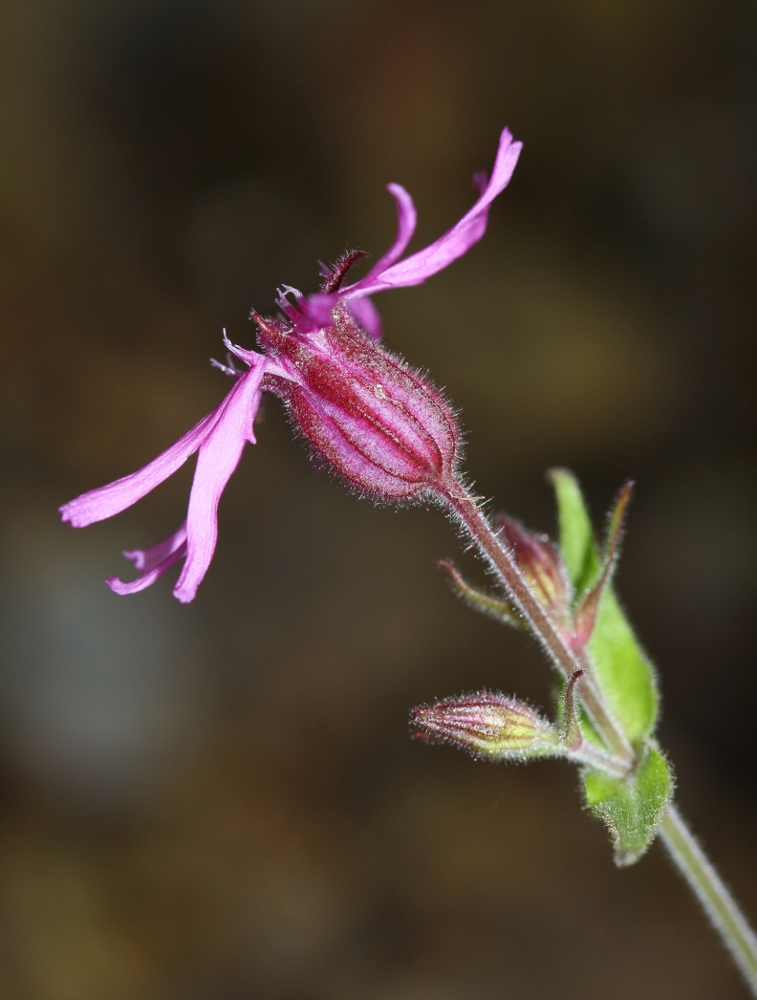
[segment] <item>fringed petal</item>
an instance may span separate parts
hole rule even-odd
[[[359,287],[379,276],[402,255],[414,233],[417,222],[417,214],[412,198],[400,184],[389,184],[387,188],[396,200],[398,216],[397,234],[393,245],[379,260],[361,281],[340,291],[327,293],[322,292],[309,295],[303,304],[300,298],[297,302],[298,313],[288,302],[283,302],[288,308],[286,314],[300,333],[308,333],[326,326],[332,321],[331,312],[341,298],[351,297],[351,289]],[[377,310],[369,301],[356,298],[351,306],[353,314],[373,340],[380,341],[382,333],[382,323]],[[328,269],[321,265],[323,271],[328,275]],[[282,301],[277,299],[277,304],[282,308]]]
[[[417,223],[417,212],[411,196],[401,185],[393,183],[388,185],[387,189],[395,199],[397,204],[398,218],[397,236],[393,245],[370,270],[366,276],[357,284],[362,285],[370,282],[382,274],[401,257],[408,245],[415,231]]]
[[[184,604],[193,599],[213,557],[217,538],[217,510],[221,495],[240,458],[245,441],[254,441],[252,424],[259,405],[265,364],[259,364],[238,381],[222,405],[220,414],[212,432],[200,447],[189,503],[187,522],[187,557],[181,574],[174,590],[174,596]]]
[[[190,499],[187,522],[174,534],[151,548],[126,552],[140,574],[135,581],[125,582],[114,576],[105,582],[118,594],[135,593],[152,584],[182,557],[189,556],[174,593],[182,602],[191,600],[211,561],[217,535],[216,512],[221,493],[238,462],[245,441],[255,443],[253,423],[260,403],[263,374],[270,368],[278,372],[277,362],[231,344],[223,334],[228,348],[252,367],[240,377],[220,405],[175,444],[138,472],[80,497],[61,508],[63,519],[78,528],[113,515],[134,503],[179,468],[194,451],[200,451]]]
[[[123,595],[136,593],[151,585],[179,560],[186,555],[187,547],[186,522],[179,531],[147,550],[138,550],[122,553],[128,558],[132,560],[140,574],[134,581],[126,582],[114,577],[105,581],[116,594]]]
[[[81,528],[119,513],[132,505],[177,471],[192,454],[196,451],[213,428],[223,407],[223,402],[174,444],[142,469],[105,486],[86,493],[59,508],[63,520],[76,528]]]
[[[355,298],[349,302],[349,308],[357,321],[374,341],[379,342],[382,337],[382,323],[380,315],[378,311],[370,298],[367,297],[363,298]]]
[[[391,288],[420,284],[467,252],[484,234],[488,219],[488,209],[492,201],[508,185],[523,144],[514,141],[509,131],[505,129],[502,134],[491,178],[473,207],[460,221],[430,246],[387,268],[381,273],[375,270],[366,278],[343,291],[346,298],[360,297]]]
[[[141,572],[150,572],[159,565],[168,557],[174,554],[186,541],[187,533],[185,521],[179,530],[161,542],[145,550],[124,551],[123,555],[134,563],[136,569]]]

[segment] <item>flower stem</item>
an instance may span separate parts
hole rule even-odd
[[[638,761],[636,754],[609,711],[593,676],[589,658],[578,654],[572,649],[530,589],[510,552],[498,537],[470,494],[458,483],[453,482],[443,493],[444,498],[467,530],[476,546],[488,562],[508,594],[555,665],[568,680],[581,671],[580,699],[602,737],[611,756],[610,761],[621,776],[633,769]],[[674,862],[696,896],[743,974],[753,995],[757,998],[757,938],[728,890],[698,844],[675,807],[670,804],[661,822],[659,833]],[[599,765],[612,772],[607,760],[602,760]]]
[[[629,771],[637,764],[636,754],[624,734],[615,722],[606,706],[585,658],[579,658],[569,646],[527,584],[510,552],[504,547],[471,495],[457,482],[444,495],[446,501],[461,520],[477,546],[499,578],[505,589],[556,666],[568,679],[579,669],[585,674],[581,682],[580,697],[586,710],[603,738],[608,748]]]
[[[749,925],[737,904],[697,842],[675,806],[671,805],[661,823],[659,834],[672,859],[698,899],[715,929],[720,935],[747,982],[753,996],[757,997],[757,937]]]

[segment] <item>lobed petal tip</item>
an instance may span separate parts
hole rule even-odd
[[[62,522],[70,525],[73,527],[82,527],[86,525],[79,523],[79,519],[76,515],[76,501],[72,501],[59,507],[58,510],[61,516]]]
[[[195,598],[199,582],[198,583],[190,586],[185,585],[175,587],[173,591],[173,595],[181,604],[190,604]]]
[[[138,592],[150,585],[152,581],[145,577],[139,577],[135,580],[130,582],[123,581],[117,577],[110,577],[104,581],[112,591],[119,596],[124,596]]]

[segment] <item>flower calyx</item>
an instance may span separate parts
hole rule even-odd
[[[380,502],[414,502],[441,491],[454,479],[459,453],[460,436],[454,411],[428,377],[413,370],[403,359],[371,340],[357,323],[346,303],[338,303],[332,311],[331,322],[314,334],[302,334],[284,320],[268,319],[254,312],[260,346],[269,358],[275,358],[281,371],[265,376],[263,387],[281,398],[297,431],[309,442],[315,461],[336,471],[353,489]]]
[[[416,707],[410,714],[410,724],[415,729],[414,737],[433,743],[450,743],[478,758],[493,761],[516,760],[544,756],[562,756],[559,734],[551,724],[525,703],[497,692],[483,690],[477,693],[441,700],[433,704]]]

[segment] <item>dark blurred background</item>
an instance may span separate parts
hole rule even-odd
[[[270,312],[277,282],[315,290],[318,263],[356,245],[380,255],[394,236],[395,211],[384,184],[399,180],[415,195],[421,219],[415,248],[438,236],[472,204],[471,172],[490,166],[504,124],[526,145],[511,185],[495,205],[485,242],[426,286],[379,297],[388,345],[429,370],[463,411],[469,470],[481,492],[537,529],[554,530],[554,509],[543,471],[558,463],[578,472],[598,520],[625,476],[639,481],[618,587],[660,671],[665,702],[661,738],[677,765],[680,803],[750,913],[757,916],[757,832],[754,617],[757,570],[754,371],[757,294],[757,12],[751,0],[419,0],[108,0],[4,0],[0,8],[0,343],[2,351],[2,664],[0,691],[0,996],[18,1000],[488,1000],[495,997],[727,1000],[746,991],[657,845],[635,869],[616,872],[604,830],[581,811],[575,773],[561,763],[495,768],[408,740],[407,711],[415,703],[487,685],[550,706],[550,673],[531,642],[471,613],[453,598],[432,562],[460,551],[451,528],[437,511],[373,509],[313,470],[273,400],[221,503],[219,551],[193,605],[177,605],[168,578],[133,598],[116,598],[101,581],[131,571],[119,551],[149,545],[174,530],[183,518],[193,463],[128,513],[78,533],[58,523],[58,504],[143,465],[215,405],[229,386],[207,359],[222,356],[221,329],[252,347],[249,307]]]

